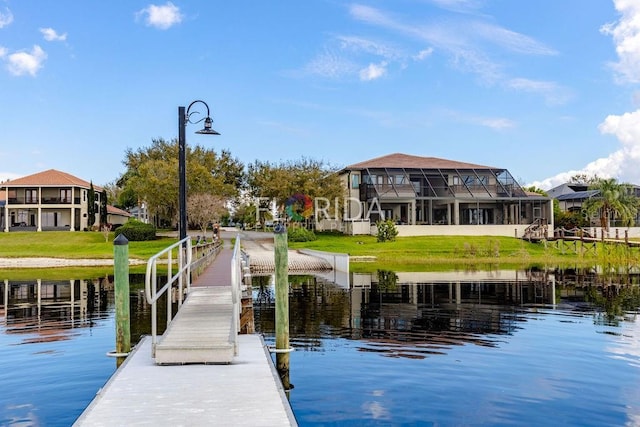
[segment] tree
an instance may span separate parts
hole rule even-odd
[[[585,173],[574,174],[569,180],[569,183],[575,184],[579,184],[588,185],[592,182],[599,179],[598,178],[597,176],[591,176]]]
[[[638,199],[633,193],[632,188],[629,184],[619,183],[613,178],[606,179],[600,178],[595,178],[590,181],[589,189],[594,190],[598,190],[598,194],[589,199],[583,203],[583,210],[590,216],[595,214],[599,214],[600,225],[604,230],[609,230],[611,219],[620,218],[624,226],[630,226],[634,224],[638,209]]]
[[[189,221],[197,225],[202,231],[204,236],[206,236],[206,230],[209,223],[214,222],[219,222],[223,214],[227,212],[225,205],[225,201],[222,197],[204,193],[200,193],[189,196],[187,203],[187,210]]]
[[[333,203],[337,197],[340,203],[346,194],[346,190],[337,173],[338,169],[317,160],[303,158],[297,161],[283,162],[276,164],[257,160],[252,164],[248,165],[247,180],[250,195],[254,197],[262,197],[270,199],[275,199],[280,211],[290,197],[300,193],[312,199],[319,198],[324,198]]]
[[[548,196],[547,192],[544,190],[535,186],[531,186],[527,187],[523,187],[523,191],[539,194],[544,196]]]
[[[87,228],[91,228],[95,223],[96,205],[96,195],[93,184],[94,183],[90,182],[90,187],[87,194]]]
[[[142,201],[146,202],[149,213],[155,217],[156,223],[176,221],[178,212],[178,140],[167,141],[163,139],[154,139],[150,147],[143,147],[135,151],[127,149],[123,163],[128,168],[117,183],[128,201]],[[187,145],[186,149],[187,190],[189,194],[210,194],[227,198],[237,196],[244,181],[244,166],[227,151],[223,150],[220,154],[202,147]]]
[[[100,225],[101,227],[107,224],[107,218],[108,214],[107,209],[107,193],[106,189],[103,189],[101,193],[100,204]]]
[[[376,222],[377,232],[377,242],[395,241],[396,236],[399,234],[394,221],[390,219],[385,220],[379,220]]]

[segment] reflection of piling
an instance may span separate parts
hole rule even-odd
[[[285,227],[281,225],[274,230],[275,268],[275,280],[276,302],[275,306],[276,316],[276,367],[285,390],[290,390],[289,371],[289,296],[288,271],[288,253],[287,232]]]
[[[128,239],[121,233],[114,241],[114,283],[116,318],[116,348],[115,352],[118,357],[118,365],[122,362],[124,358],[119,356],[129,354],[131,346],[130,331],[129,292],[129,271],[128,248]]]

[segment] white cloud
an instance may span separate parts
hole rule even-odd
[[[136,13],[136,18],[143,17],[146,25],[165,30],[173,26],[182,22],[184,16],[180,13],[180,9],[170,2],[168,2],[164,5],[160,6],[152,4]]]
[[[0,47],[0,58],[3,58],[8,52],[9,51],[5,48],[1,46]]]
[[[485,82],[492,83],[503,78],[502,65],[498,62],[492,59],[488,53],[493,51],[495,46],[517,53],[531,55],[552,55],[557,53],[553,50],[525,35],[475,19],[443,21],[417,25],[407,24],[380,10],[364,5],[355,4],[350,7],[349,12],[354,19],[387,29],[392,30],[429,43],[448,55],[453,66],[463,71],[478,74]],[[472,2],[447,0],[438,2],[442,6],[454,6],[471,5]]]
[[[570,100],[572,96],[569,90],[561,86],[554,82],[540,81],[522,78],[515,78],[507,81],[505,85],[509,88],[525,92],[539,94],[545,97],[547,104],[552,105],[559,105],[564,104]]]
[[[477,0],[431,0],[431,2],[437,5],[442,8],[458,12],[463,12],[465,11],[478,9],[480,6],[480,2]]]
[[[40,28],[40,32],[42,33],[45,40],[48,41],[65,41],[67,37],[67,33],[62,34],[58,34],[54,29],[50,28]]]
[[[428,48],[423,50],[422,50],[417,54],[413,56],[413,59],[417,61],[421,61],[425,59],[433,54],[434,50],[433,48]]]
[[[600,29],[602,33],[612,36],[615,43],[619,62],[611,64],[616,74],[616,79],[622,83],[640,83],[640,3],[633,0],[614,0],[615,7],[622,15],[618,22],[605,25]]]
[[[629,182],[635,184],[640,184],[640,169],[638,165],[640,161],[640,110],[619,115],[608,115],[598,128],[602,134],[615,136],[620,143],[620,147],[608,156],[597,159],[580,170],[574,170],[557,174],[557,175],[535,183],[539,188],[547,189],[563,183],[576,174],[596,175],[604,178],[613,177],[622,182]],[[618,22],[605,25],[601,29],[602,33],[612,36],[620,62],[612,64],[616,79],[619,83],[640,83],[640,4],[635,0],[614,0],[615,7],[622,15]]]
[[[369,66],[359,71],[360,80],[364,81],[370,81],[375,80],[383,76],[387,73],[387,68],[386,70],[387,62],[383,62],[379,64],[369,64]]]
[[[19,76],[26,74],[30,74],[32,76],[36,76],[37,72],[42,68],[43,64],[47,57],[47,55],[40,46],[36,45],[35,44],[31,52],[18,52],[10,54],[5,58],[8,62],[7,67],[12,74]]]
[[[515,123],[512,120],[504,118],[477,118],[473,121],[485,127],[495,130],[502,130],[511,128],[515,127]]]
[[[566,182],[573,176],[577,174],[583,174],[608,178],[613,177],[622,182],[629,182],[635,184],[640,184],[640,170],[637,166],[640,162],[640,110],[620,115],[609,115],[598,128],[602,134],[614,135],[621,142],[621,147],[606,157],[600,158],[588,164],[583,169],[563,172],[555,176],[532,184],[544,189],[548,189]]]
[[[352,74],[357,71],[357,67],[354,63],[338,54],[329,50],[325,50],[322,54],[317,55],[305,68],[306,72],[324,77],[333,78],[340,78]]]
[[[8,8],[5,8],[5,12],[4,13],[0,11],[0,29],[12,23],[13,21],[13,16],[11,12]]]
[[[471,115],[460,111],[450,110],[442,110],[442,113],[454,121],[462,123],[466,123],[486,127],[496,131],[500,131],[515,127],[516,123],[512,120],[502,117],[490,117]]]
[[[405,56],[397,49],[378,42],[363,38],[351,36],[338,36],[337,38],[340,44],[340,47],[345,50],[350,50],[359,53],[363,52],[389,59],[400,59]]]

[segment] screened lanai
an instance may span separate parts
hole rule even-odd
[[[506,169],[471,164],[435,158],[393,154],[350,166],[341,171],[348,177],[351,200],[357,199],[362,206],[357,206],[352,202],[348,209],[363,212],[373,222],[379,219],[393,219],[397,224],[416,225],[487,225],[530,224],[537,220],[544,221],[552,215],[550,198],[538,194],[526,193]]]

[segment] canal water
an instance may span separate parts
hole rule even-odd
[[[410,273],[379,271],[374,274],[353,274],[342,284],[310,276],[290,276],[291,345],[290,380],[294,387],[287,393],[300,426],[532,425],[619,426],[640,425],[640,293],[637,277],[605,277],[583,272],[498,271],[488,272]],[[43,279],[16,282],[0,281],[0,426],[70,426],[116,369],[116,361],[105,355],[115,347],[113,284],[109,277],[86,280],[50,281]],[[274,296],[273,277],[253,277],[256,328],[270,345],[274,342]],[[149,310],[136,286],[141,278],[131,278],[132,341],[149,332]]]

